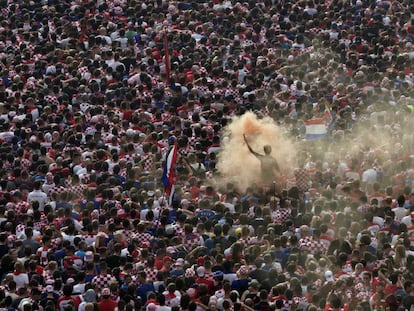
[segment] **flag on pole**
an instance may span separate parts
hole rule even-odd
[[[167,86],[170,84],[170,77],[171,73],[170,60],[169,52],[168,35],[167,28],[165,28],[163,36],[163,41],[164,55],[164,59],[166,71],[166,82],[165,82]]]
[[[309,119],[305,121],[306,135],[306,139],[309,140],[316,140],[325,137],[328,132],[328,129],[330,129],[330,125],[332,124],[333,120],[332,114],[328,108],[326,108],[324,114],[321,118],[315,118]]]
[[[165,188],[165,192],[168,197],[168,202],[171,207],[173,199],[173,198],[175,190],[175,182],[176,180],[175,165],[176,167],[178,148],[177,141],[175,141],[174,145],[170,148],[167,154],[162,177],[162,182]]]

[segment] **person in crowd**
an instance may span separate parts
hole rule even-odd
[[[412,310],[413,305],[414,262],[414,149],[412,116],[414,112],[414,7],[411,1],[239,1],[223,0],[213,1],[46,1],[0,0],[0,310],[167,310],[182,311],[205,310]],[[276,149],[273,136],[263,144],[257,145],[249,131],[239,131],[240,148],[258,157],[257,175],[246,181],[237,176],[223,176],[223,149],[233,138],[228,128],[248,112],[277,126],[281,135],[294,145],[297,152],[288,153],[293,167],[285,167],[279,155],[288,144]],[[169,166],[168,185],[161,182]],[[240,156],[234,147],[231,160]],[[263,154],[253,150],[259,145]]]

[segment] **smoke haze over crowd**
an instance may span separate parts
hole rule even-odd
[[[260,161],[255,156],[250,153],[244,141],[243,134],[245,134],[253,150],[264,155],[263,148],[266,144],[272,146],[272,155],[278,162],[283,174],[289,174],[293,167],[296,154],[295,146],[289,139],[285,137],[280,129],[271,118],[267,118],[259,119],[253,112],[249,112],[241,116],[234,117],[229,125],[224,132],[222,145],[222,149],[219,155],[218,168],[223,182],[233,182],[239,190],[243,190],[260,182]]]

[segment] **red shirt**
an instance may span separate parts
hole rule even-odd
[[[214,282],[211,280],[210,280],[203,278],[197,278],[195,281],[196,284],[203,284],[207,285],[210,295],[213,292],[214,288]]]
[[[156,258],[155,261],[155,267],[158,269],[156,270],[161,270],[163,266],[163,262],[162,259]]]
[[[113,311],[116,307],[117,309],[117,304],[114,300],[110,299],[106,299],[99,302],[99,310],[102,311]]]
[[[393,284],[386,286],[384,290],[385,291],[385,295],[387,296],[395,293],[399,288],[397,285]]]
[[[193,199],[198,198],[198,197],[200,193],[200,188],[196,186],[194,186],[190,188],[190,192],[192,196]]]

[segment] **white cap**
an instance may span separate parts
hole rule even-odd
[[[199,277],[203,277],[205,274],[205,268],[202,266],[201,266],[197,268],[197,274]]]
[[[327,282],[333,282],[334,280],[333,274],[331,270],[330,272],[329,270],[325,272],[325,275],[324,275]]]

